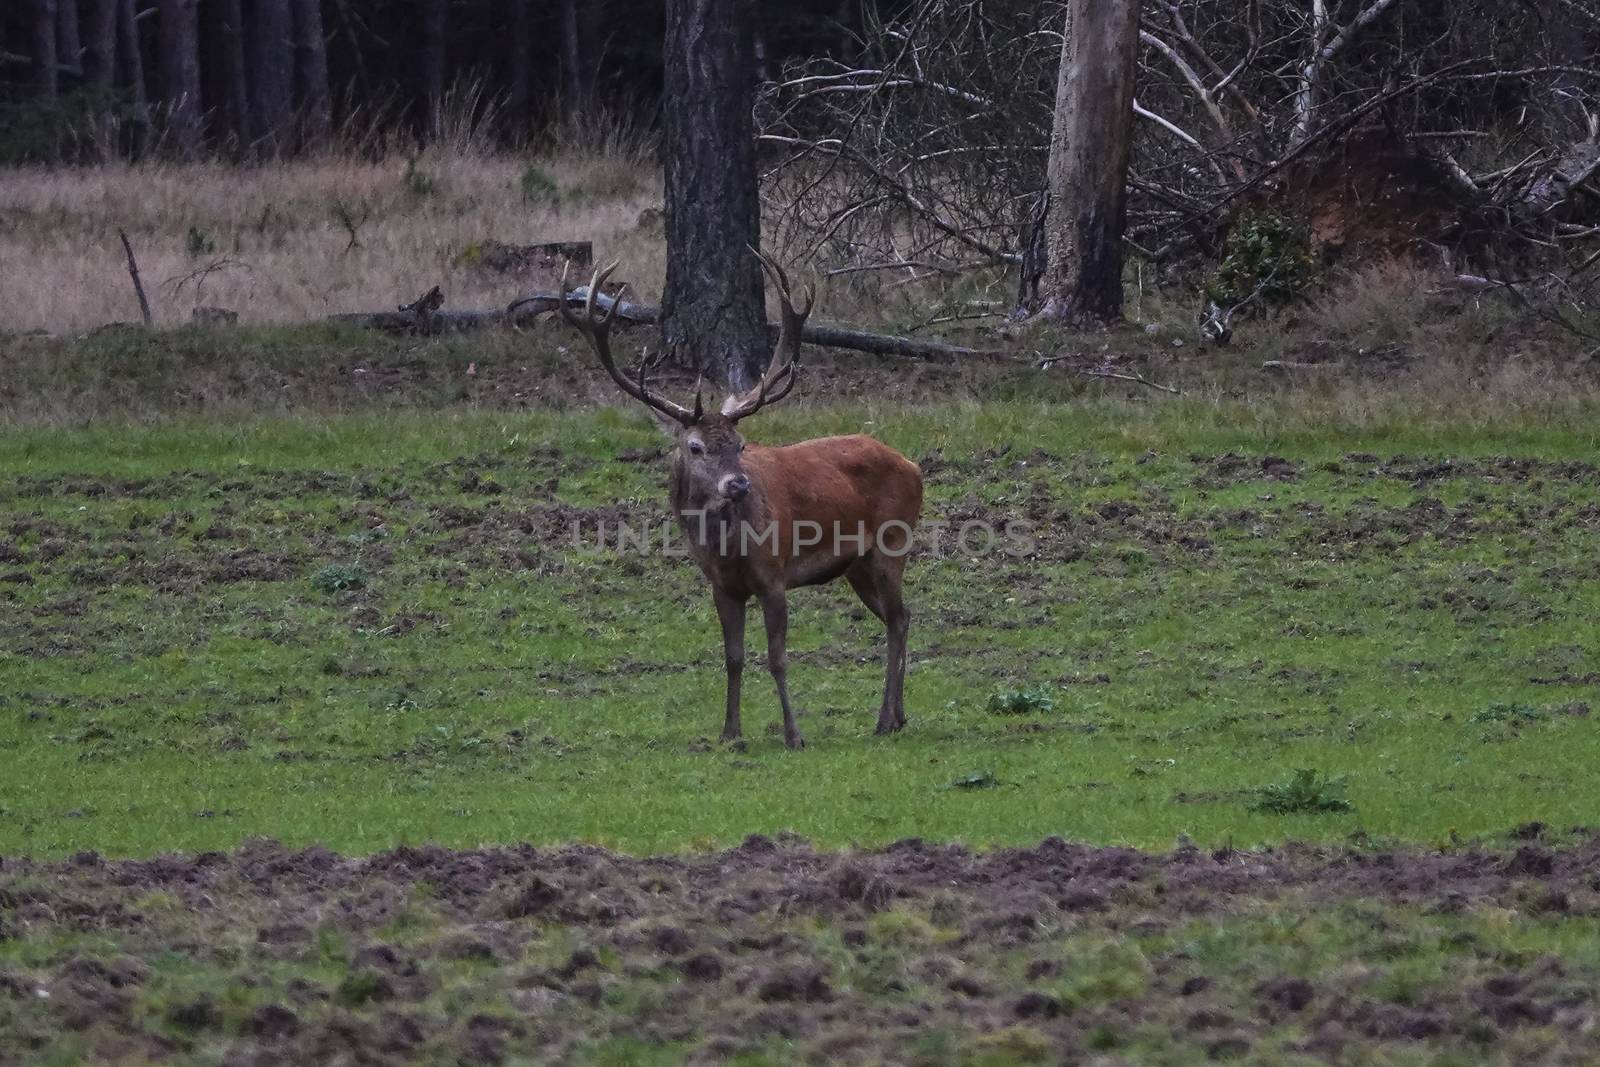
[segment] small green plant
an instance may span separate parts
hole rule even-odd
[[[1315,814],[1351,811],[1353,807],[1343,794],[1346,779],[1342,776],[1327,777],[1312,769],[1298,769],[1287,781],[1270,784],[1257,790],[1257,801],[1250,807],[1255,811],[1273,814]]]
[[[416,158],[408,160],[406,172],[403,177],[403,183],[407,191],[414,196],[420,199],[430,198],[438,194],[439,188],[438,180],[428,173],[418,169]]]
[[[988,709],[991,713],[1011,715],[1039,713],[1048,713],[1054,711],[1054,702],[1049,689],[1044,685],[1026,688],[1001,690],[991,695],[988,702]]]
[[[362,588],[366,585],[367,577],[364,571],[354,564],[336,563],[322,567],[311,576],[310,581],[315,590],[328,594]]]
[[[1054,1044],[1046,1035],[1035,1029],[1018,1024],[979,1036],[975,1041],[976,1062],[983,1064],[1030,1064],[1047,1062]]]
[[[387,982],[380,972],[370,968],[362,968],[350,972],[344,977],[335,991],[334,998],[339,1005],[346,1007],[360,1007],[383,997],[387,988]]]
[[[216,245],[214,240],[208,232],[192,225],[188,230],[186,238],[186,248],[189,255],[195,257],[214,254],[216,250]]]
[[[1001,784],[999,779],[990,770],[980,770],[958,777],[949,783],[949,788],[971,790],[994,788]]]
[[[554,178],[543,168],[537,164],[531,164],[523,171],[519,182],[522,202],[526,204],[547,204],[553,206],[559,204],[561,197],[560,189]]]
[[[1546,718],[1546,714],[1538,708],[1523,703],[1507,702],[1495,702],[1470,716],[1468,721],[1473,724],[1502,723],[1520,724],[1541,721]]]

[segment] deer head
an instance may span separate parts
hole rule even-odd
[[[609,332],[621,301],[620,291],[606,310],[596,312],[596,295],[619,263],[615,261],[593,273],[581,313],[573,312],[566,297],[566,271],[562,277],[560,311],[566,321],[585,334],[603,366],[622,391],[647,405],[677,441],[678,453],[674,469],[675,495],[685,507],[708,509],[744,500],[753,486],[741,460],[746,444],[738,428],[739,421],[788,396],[797,381],[802,328],[814,305],[814,292],[808,287],[803,290],[804,304],[797,309],[786,273],[777,263],[756,251],[756,256],[777,292],[781,306],[780,335],[767,369],[758,383],[746,391],[728,396],[716,412],[706,412],[698,383],[692,410],[653,391],[645,380],[653,364],[645,354],[631,379],[617,367],[609,347]]]

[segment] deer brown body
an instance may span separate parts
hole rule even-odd
[[[581,320],[563,302],[562,313],[589,337],[606,369],[623,390],[672,422],[678,446],[672,457],[669,503],[697,563],[709,581],[723,633],[728,683],[723,741],[739,739],[746,614],[751,598],[760,603],[767,633],[768,664],[778,691],[786,746],[803,748],[786,683],[787,590],[846,578],[866,606],[887,626],[888,642],[885,683],[876,732],[891,733],[906,725],[903,694],[909,616],[900,589],[911,536],[920,514],[923,481],[916,465],[895,450],[865,435],[820,438],[778,448],[745,443],[737,422],[785,396],[793,385],[802,325],[813,304],[809,293],[803,310],[796,311],[783,271],[763,257],[762,263],[779,292],[784,311],[781,335],[769,369],[756,388],[728,399],[717,413],[704,412],[698,395],[692,411],[654,394],[645,385],[643,364],[636,382],[616,369],[607,344],[611,316],[595,316],[594,296],[611,268],[595,273]]]

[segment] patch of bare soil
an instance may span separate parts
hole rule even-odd
[[[1427,242],[1437,241],[1462,225],[1463,212],[1442,174],[1440,166],[1379,122],[1371,121],[1355,129],[1330,150],[1309,161],[1291,168],[1282,180],[1270,184],[1261,200],[1306,221],[1313,252],[1351,265],[1408,256],[1424,258]]]
[[[1397,910],[1443,922],[1487,908],[1561,921],[1600,914],[1595,875],[1600,839],[1549,849],[1533,825],[1505,852],[1285,848],[1262,852],[1179,850],[1164,856],[1048,840],[1035,848],[983,852],[909,839],[872,853],[820,853],[799,840],[752,837],[732,851],[700,856],[633,858],[590,847],[477,849],[403,848],[362,859],[255,839],[234,852],[108,862],[89,852],[59,863],[0,860],[0,939],[39,946],[0,966],[0,1065],[28,1063],[67,1033],[98,1057],[170,1062],[215,1053],[225,1064],[567,1061],[610,1041],[674,1046],[691,1062],[715,1062],[785,1040],[797,1062],[940,1062],[929,1037],[941,1035],[950,1049],[1027,1047],[1053,1061],[1160,1027],[1172,1043],[1219,1059],[1285,1047],[1329,1064],[1389,1047],[1466,1050],[1489,1061],[1527,1028],[1547,1028],[1540,1062],[1573,1062],[1595,1020],[1593,958],[1501,953],[1456,930],[1466,981],[1397,997],[1376,988],[1385,961],[1310,974],[1265,973],[1197,961],[1181,931],[1272,911],[1300,917],[1353,908],[1384,930]],[[1106,987],[1062,984],[1082,963],[1065,955],[1088,934],[1142,945],[1137,982]],[[173,980],[183,966],[210,979]]]

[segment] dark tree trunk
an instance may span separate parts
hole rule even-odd
[[[531,114],[531,51],[529,5],[530,0],[505,0],[507,7],[506,20],[510,37],[507,61],[507,103],[508,121],[514,142],[521,143],[527,135]]]
[[[116,156],[111,108],[116,69],[116,0],[88,0],[83,24],[84,62],[84,79],[95,113],[95,142],[93,149],[96,157],[104,162]]]
[[[562,0],[561,13],[561,69],[564,112],[570,117],[578,114],[583,106],[585,80],[583,76],[581,37],[577,0]]]
[[[423,105],[425,109],[424,125],[430,139],[437,138],[441,131],[445,85],[448,0],[422,0],[422,10],[420,52]]]
[[[80,36],[77,0],[57,0],[57,36],[56,43],[58,70],[79,79],[83,76],[83,49]]]
[[[1048,168],[1048,195],[1042,222],[1048,251],[1038,314],[1078,327],[1119,321],[1122,313],[1122,241],[1126,218],[1126,181],[1131,143],[1133,90],[1137,56],[1139,7],[1136,0],[1068,0]]]
[[[249,96],[249,83],[245,57],[245,24],[240,0],[210,0],[215,19],[213,40],[217,48],[213,89],[222,101],[221,116],[224,130],[240,152],[247,151],[253,141]]]
[[[199,156],[201,144],[201,115],[197,0],[160,0],[159,15],[160,64],[163,95],[167,105],[170,134],[175,152],[183,160],[193,160]]]
[[[356,91],[356,100],[369,101],[374,98],[373,82],[368,73],[367,61],[364,56],[364,41],[351,14],[347,0],[333,0],[345,44],[345,52],[353,71],[353,87]]]
[[[253,0],[248,39],[249,76],[251,95],[251,127],[256,139],[256,151],[267,158],[288,150],[293,113],[293,54],[292,43],[293,21],[288,0]]]
[[[143,57],[138,25],[135,19],[135,0],[116,0],[116,23],[117,51],[122,68],[123,84],[128,88],[127,98],[131,131],[128,147],[135,158],[142,157],[148,148],[150,129],[150,123]]]
[[[296,73],[299,91],[299,110],[302,117],[302,141],[303,145],[320,147],[326,144],[330,134],[332,121],[329,80],[321,0],[293,0],[293,21]]]
[[[1539,97],[1544,125],[1552,141],[1562,146],[1589,138],[1587,80],[1573,74],[1590,58],[1585,32],[1589,21],[1559,0],[1540,0],[1536,11],[1543,24],[1545,41],[1541,59],[1556,69],[1540,77],[1544,84]]]
[[[838,28],[837,58],[852,54],[855,50],[855,38],[854,29],[856,22],[856,6],[849,0],[839,0],[836,13],[836,20]]]
[[[57,0],[34,0],[32,44],[33,78],[35,91],[46,103],[54,103],[59,91],[59,60],[57,50]]]
[[[753,116],[754,86],[750,5],[744,0],[668,0],[663,101],[665,133],[665,223],[668,260],[662,312],[662,335],[668,349],[739,391],[759,378],[769,355],[760,268],[750,249],[760,247],[760,224]]]
[[[89,0],[83,25],[84,67],[85,84],[103,97],[108,95],[115,81],[116,37],[116,0]]]

